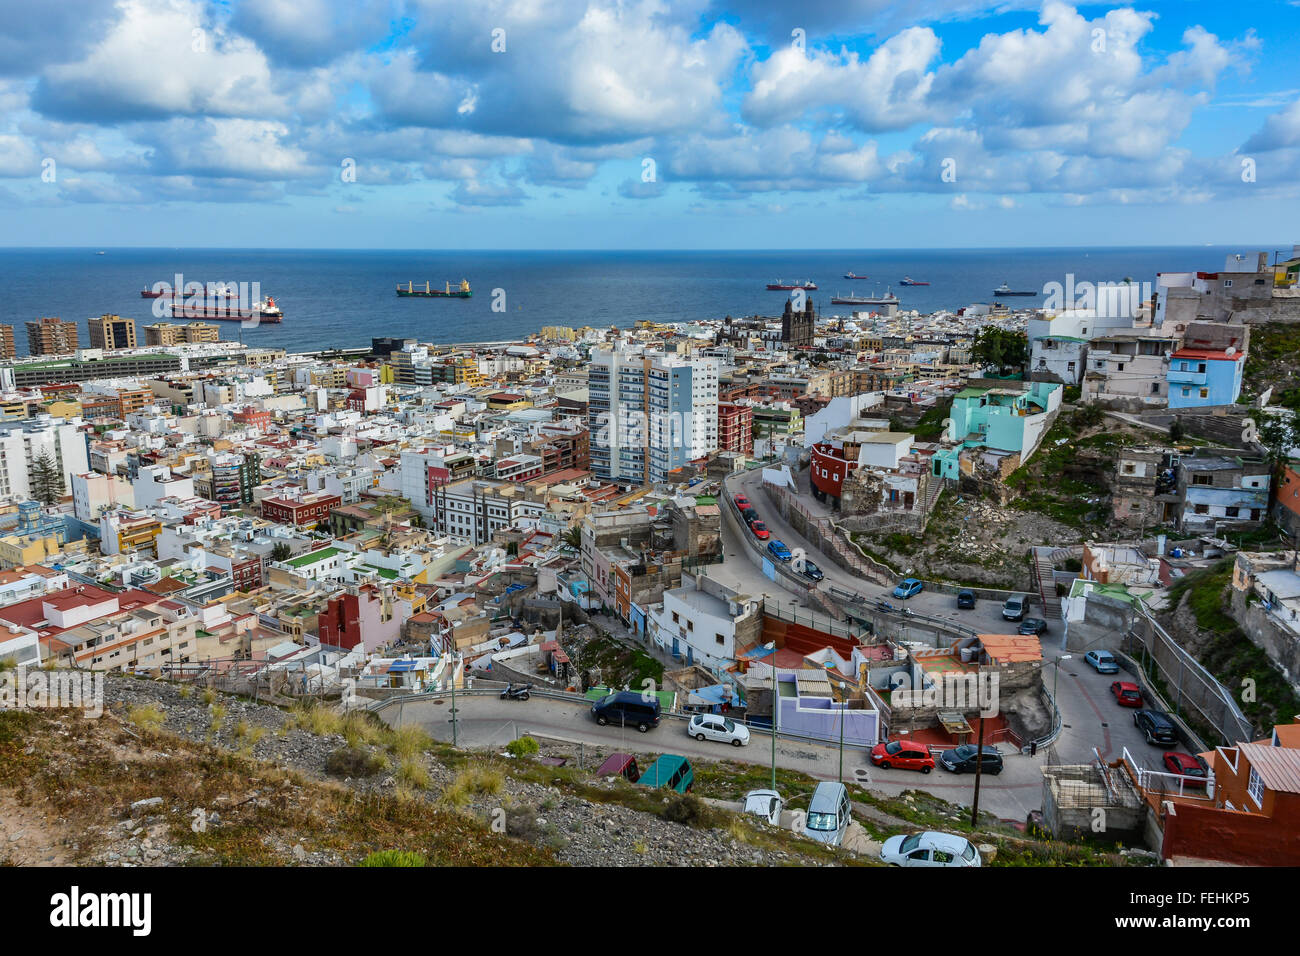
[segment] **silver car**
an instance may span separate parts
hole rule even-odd
[[[840,846],[851,819],[851,806],[846,788],[842,783],[824,782],[818,784],[811,798],[803,832],[809,838],[834,846]]]
[[[974,845],[964,837],[937,831],[928,831],[904,836],[900,835],[889,838],[881,847],[880,857],[883,862],[893,865],[915,867],[977,867],[982,865],[980,854]]]

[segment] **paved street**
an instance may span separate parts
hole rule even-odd
[[[698,742],[686,735],[683,721],[665,718],[661,726],[645,734],[622,728],[596,725],[586,704],[535,697],[527,701],[502,701],[495,694],[458,696],[457,741],[462,748],[499,750],[516,737],[530,733],[572,742],[586,769],[593,768],[610,753],[619,751],[647,755],[670,752],[696,759],[733,760],[770,767],[771,753],[770,737],[761,729],[751,728],[751,744],[741,748],[710,742]],[[1086,740],[1095,737],[1104,743],[1103,756],[1110,760],[1123,744],[1154,768],[1159,760],[1158,752],[1137,737],[1129,712],[1108,701],[1108,678],[1085,671],[1072,678],[1068,661],[1060,680],[1077,686],[1073,699],[1079,700],[1079,717],[1067,711],[1067,722],[1096,731],[1083,736],[1073,732],[1055,751],[1056,762],[1085,762],[1093,756]],[[1023,821],[1030,810],[1041,808],[1041,768],[1054,758],[1052,749],[1030,757],[1005,748],[1005,769],[1001,775],[982,779],[981,808],[1009,820]],[[974,776],[949,774],[940,768],[929,774],[871,767],[864,751],[845,748],[843,762],[845,776],[891,797],[909,789],[921,789],[955,803],[970,806]],[[796,740],[778,740],[777,765],[823,779],[838,779],[839,747]],[[391,707],[383,715],[391,724],[418,724],[439,740],[452,741],[449,696]],[[1099,727],[1104,719],[1113,725],[1108,729]]]
[[[839,567],[827,557],[820,556],[805,538],[795,533],[763,491],[762,469],[755,469],[731,481],[732,490],[745,494],[757,510],[774,538],[779,539],[791,548],[801,547],[826,575],[818,587],[824,591],[831,586],[863,595],[869,599],[884,599],[897,606],[906,606],[915,612],[954,621],[984,633],[1007,633],[1008,623],[1001,617],[1001,604],[995,601],[979,601],[973,610],[957,610],[955,595],[924,591],[904,602],[892,597],[892,585],[887,587],[874,584]],[[728,556],[742,544],[725,542],[727,530],[724,520],[724,539]],[[753,565],[746,561],[761,580],[765,580]],[[800,503],[817,504],[809,497]],[[732,535],[750,533],[732,531]]]
[[[1078,655],[1062,663],[1057,684],[1058,706],[1062,712],[1065,729],[1053,748],[1059,763],[1084,763],[1092,761],[1094,746],[1105,760],[1117,759],[1125,746],[1140,765],[1159,770],[1162,752],[1148,744],[1132,722],[1132,711],[1118,706],[1109,691],[1110,682],[1125,675],[1097,675]],[[1014,633],[1014,625],[1002,619],[1000,602],[981,599],[973,610],[957,610],[955,596],[927,590],[904,602],[892,597],[892,587],[880,586],[848,573],[826,557],[819,557],[807,540],[795,533],[763,491],[762,471],[756,469],[732,480],[733,489],[746,495],[774,536],[790,547],[803,547],[827,576],[819,586],[823,590],[832,585],[864,595],[869,599],[882,599],[922,614],[959,623],[983,633]],[[1051,689],[1064,624],[1058,620],[1049,622],[1050,631],[1042,643],[1044,658],[1044,678]],[[799,500],[815,513],[826,511],[807,495]],[[724,539],[749,532],[730,529],[724,520]],[[727,541],[727,555],[743,545]],[[757,573],[753,564],[743,562]]]
[[[1054,680],[1065,729],[1056,743],[1031,758],[1002,745],[1006,765],[1002,775],[982,779],[981,808],[1007,820],[1023,821],[1029,811],[1042,808],[1042,767],[1050,763],[1090,763],[1096,749],[1104,760],[1114,760],[1126,746],[1140,765],[1159,769],[1162,752],[1146,743],[1132,723],[1132,710],[1118,707],[1108,689],[1114,676],[1097,674],[1076,655],[1056,666],[1061,623],[1057,621],[1044,645],[1044,678],[1050,689]],[[670,752],[696,759],[735,760],[767,766],[771,759],[770,737],[761,729],[753,729],[751,745],[741,748],[694,740],[685,734],[683,721],[669,719],[647,734],[594,723],[585,704],[536,697],[526,702],[502,701],[495,696],[458,696],[457,740],[462,747],[498,750],[520,735],[531,733],[573,743],[584,768],[593,768],[611,752],[623,751],[646,755]],[[864,751],[846,748],[843,758],[844,776],[891,797],[909,789],[920,789],[957,804],[970,806],[974,777],[950,774],[939,768],[927,776],[912,771],[872,769]],[[791,547],[804,547],[827,575],[820,587],[836,586],[899,605],[888,589],[852,576],[815,551],[782,520],[761,489],[761,471],[746,474],[739,483],[774,535]],[[709,567],[707,574],[739,590],[781,601],[798,601],[796,593],[765,577],[746,551],[739,524],[724,518],[722,528],[725,562]],[[905,604],[917,612],[958,622],[985,633],[1007,633],[1012,627],[1001,618],[999,601],[980,601],[974,610],[958,611],[952,595],[924,591]],[[823,779],[838,779],[840,760],[838,747],[793,740],[778,740],[777,765]],[[407,703],[384,714],[390,722],[417,723],[440,740],[451,741],[450,698]]]

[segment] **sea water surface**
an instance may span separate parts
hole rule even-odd
[[[764,290],[774,280],[818,283],[812,300],[822,315],[850,314],[853,307],[831,305],[832,295],[895,292],[902,308],[926,312],[992,301],[994,289],[1005,282],[1013,289],[1042,291],[1050,282],[1117,282],[1126,278],[1153,283],[1157,272],[1222,269],[1226,255],[1246,249],[1201,246],[1166,248],[761,251],[731,252],[618,251],[402,251],[97,248],[0,248],[0,323],[13,325],[19,355],[28,352],[24,322],[46,315],[78,321],[87,344],[86,318],[110,312],[135,319],[141,344],[144,325],[167,320],[160,300],[143,300],[140,290],[181,274],[186,282],[255,283],[284,310],[284,322],[243,330],[238,322],[217,322],[223,338],[296,351],[369,345],[372,336],[404,336],[432,343],[501,341],[520,338],[547,325],[625,327],[638,320],[670,322],[752,315],[779,316],[788,293]],[[398,298],[394,288],[407,283],[457,286],[463,277],[475,292],[471,300]],[[1026,307],[1043,303],[1042,295],[1005,300]],[[932,283],[921,287],[899,286],[905,276]],[[846,271],[870,277],[863,282],[844,279]]]

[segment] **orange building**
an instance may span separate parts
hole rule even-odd
[[[1300,866],[1300,723],[1275,727],[1271,737],[1255,742],[1219,747],[1205,756],[1213,774],[1212,797],[1198,799],[1164,799],[1160,801],[1164,833],[1161,854],[1164,859],[1180,857],[1254,866]]]

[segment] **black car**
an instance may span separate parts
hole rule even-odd
[[[971,590],[960,590],[957,596],[957,605],[958,609],[974,609],[976,606],[976,598],[974,594]]]
[[[1047,622],[1042,618],[1025,618],[1019,623],[1017,631],[1021,635],[1035,635],[1040,636],[1047,633],[1048,629]]]
[[[803,569],[803,574],[807,577],[814,581],[820,581],[824,578],[824,574],[816,564],[810,561],[805,561]]]
[[[591,714],[602,727],[612,722],[615,726],[635,727],[643,733],[659,725],[661,717],[661,705],[656,697],[630,691],[619,691],[607,695],[594,703],[591,708]]]
[[[1178,744],[1177,728],[1167,714],[1156,710],[1140,709],[1134,715],[1134,723],[1143,733],[1148,743],[1162,747],[1170,747]]]
[[[755,508],[749,507],[745,507],[740,510],[741,517],[748,525],[759,516]]]
[[[965,744],[953,749],[943,751],[938,761],[948,770],[957,773],[972,773],[976,771],[977,763],[982,760],[982,773],[999,774],[1003,767],[1003,758],[995,747],[985,746],[981,755],[975,745]]]

